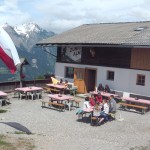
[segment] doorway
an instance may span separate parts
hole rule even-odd
[[[86,72],[86,83],[85,81],[86,85],[87,92],[94,91],[95,90],[96,82],[96,78],[97,70],[95,69],[88,69],[87,67]]]
[[[74,85],[78,87],[78,92],[81,93],[87,93],[87,92],[95,90],[96,80],[97,70],[93,68],[75,68],[74,71]]]

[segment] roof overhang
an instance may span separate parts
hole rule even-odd
[[[118,44],[114,44],[110,43],[111,44],[107,43],[108,44],[100,43],[97,44],[93,43],[89,43],[85,44],[81,43],[47,43],[49,44],[45,43],[39,43],[35,45],[38,47],[63,47],[70,46],[75,47],[73,46],[80,47],[116,47],[131,48],[150,48],[150,45],[137,45],[139,44],[135,45],[134,43],[134,45],[125,43]]]

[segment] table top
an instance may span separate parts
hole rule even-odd
[[[123,100],[128,101],[138,103],[146,104],[150,105],[150,100],[141,99],[137,99],[130,97],[122,97],[122,99],[125,99]]]
[[[0,96],[7,96],[7,93],[0,91]]]
[[[91,106],[90,108],[83,109],[84,112],[89,113],[93,111],[94,107]]]
[[[115,97],[119,97],[117,96],[119,95],[115,94],[104,92],[101,91],[100,93],[101,93],[102,96],[109,97],[112,95]],[[92,94],[96,95],[100,92],[93,91],[91,91],[90,94]]]
[[[67,86],[55,84],[45,84],[48,86],[60,89],[65,89],[66,87]]]
[[[27,92],[34,91],[43,90],[43,88],[39,87],[31,86],[33,87],[27,87],[17,88],[14,90],[19,91]]]
[[[53,99],[62,101],[65,100],[72,100],[73,98],[73,96],[66,95],[62,94],[60,97],[60,94],[48,94],[48,97]]]

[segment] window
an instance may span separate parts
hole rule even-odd
[[[114,81],[114,71],[107,71],[107,80],[111,80]]]
[[[78,80],[82,80],[83,79],[83,75],[82,72],[77,72],[77,78]]]
[[[65,78],[69,78],[73,79],[74,77],[74,68],[72,67],[65,67]]]
[[[138,74],[137,76],[136,85],[140,85],[144,86],[145,84],[145,75]]]

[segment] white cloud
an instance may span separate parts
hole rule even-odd
[[[93,23],[109,22],[132,21],[139,21],[150,20],[150,9],[149,11],[150,1],[148,0],[128,0],[124,1],[120,0],[73,0],[70,1],[66,0],[56,0],[58,1],[44,0],[41,1],[37,0],[1,0],[0,3],[0,24],[7,22],[11,24],[21,24],[25,22],[33,21],[45,28],[51,30],[55,32],[62,32],[71,28],[73,28],[82,24]]]
[[[21,8],[20,10],[18,6],[17,3],[18,5],[18,0],[11,0],[13,1],[8,0],[4,0],[2,4],[1,2],[0,9],[0,24],[2,24],[6,22],[7,22],[14,25],[15,24],[20,24],[25,21],[29,20],[31,18],[29,14],[21,11]]]

